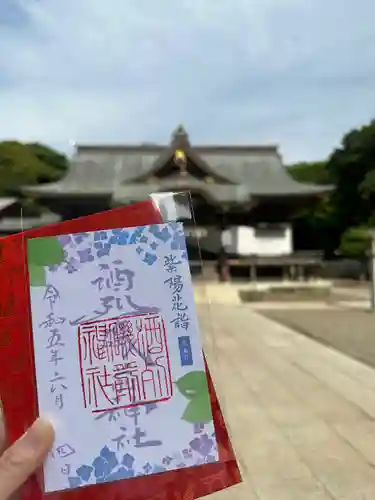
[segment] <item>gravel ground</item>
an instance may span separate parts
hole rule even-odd
[[[298,332],[314,339],[325,345],[330,346],[375,368],[375,315],[368,312],[357,310],[299,310],[285,309],[283,310],[264,310],[258,311],[263,315],[287,326]]]

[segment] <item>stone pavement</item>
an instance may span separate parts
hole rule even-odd
[[[349,309],[347,306],[345,309],[340,308],[322,309],[318,311],[310,309],[295,309],[294,307],[281,309],[267,308],[259,311],[265,316],[326,345],[330,346],[343,353],[375,368],[375,314],[356,308]]]
[[[205,350],[243,474],[244,483],[229,490],[212,495],[212,499],[237,500],[373,500],[375,496],[375,373],[373,369],[270,320],[246,306],[227,306],[221,305],[199,305],[200,320],[204,335]]]
[[[370,284],[367,284],[360,287],[349,287],[337,286],[335,289],[337,294],[338,294],[344,297],[348,297],[352,299],[363,300],[369,300],[371,291]]]
[[[271,301],[249,302],[247,306],[257,310],[270,309],[337,309],[344,308],[366,310],[370,309],[370,287],[354,288],[334,287],[334,293],[328,300],[322,301],[313,300],[308,302],[299,301],[295,302],[287,301],[269,302]],[[237,306],[242,304],[239,291],[248,289],[248,284],[244,283],[203,283],[194,285],[195,303],[201,305],[208,303]]]

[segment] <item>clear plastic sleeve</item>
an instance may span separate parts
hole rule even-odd
[[[209,263],[209,272],[207,272],[205,261],[203,257],[204,250],[201,240],[206,237],[210,229],[197,224],[194,208],[193,198],[190,191],[153,193],[150,196],[160,212],[164,222],[174,221],[183,223],[189,262],[195,294],[195,303],[199,320],[201,338],[208,365],[212,373],[215,388],[218,394],[221,407],[225,417],[226,411],[226,393],[221,382],[221,376],[220,364],[228,361],[220,356],[220,350],[215,332],[219,330],[221,326],[216,322],[210,290],[217,294],[226,292],[220,284],[221,279],[219,262],[222,245],[220,230],[213,237],[217,254],[214,267],[212,259]]]
[[[73,458],[78,448],[73,440],[55,442],[43,474],[38,475],[38,485],[30,479],[20,491],[21,499],[39,500],[46,494],[53,500],[68,497],[79,499],[135,500],[163,498],[172,500],[180,496],[187,499],[197,498],[238,483],[241,478],[220,407],[225,407],[225,395],[221,391],[220,362],[215,336],[215,326],[207,285],[203,278],[205,269],[200,242],[202,228],[196,224],[192,199],[189,192],[151,193],[149,200],[98,214],[29,231],[5,239],[2,246],[3,269],[16,269],[13,284],[6,282],[0,301],[5,301],[5,294],[17,294],[19,311],[13,310],[10,328],[18,343],[0,355],[0,361],[13,357],[3,371],[10,377],[0,387],[7,394],[4,400],[5,414],[11,433],[11,442],[30,426],[36,415],[52,420],[58,435],[64,425],[74,437],[74,426],[83,425],[73,418],[80,404],[92,411],[93,418],[101,422],[101,428],[92,433],[92,438],[106,434],[103,444],[90,459],[77,465]],[[103,258],[99,267],[108,274],[91,280],[98,288],[96,294],[104,308],[105,321],[112,321],[117,307],[116,332],[126,323],[129,328],[137,328],[138,321],[130,318],[157,314],[158,310],[146,301],[156,283],[145,279],[142,285],[145,298],[131,295],[136,273],[132,270],[119,268],[124,264],[121,257],[124,246],[134,244],[134,255],[150,268],[158,257],[156,249],[167,243],[171,251],[180,250],[181,257],[185,252],[193,279],[195,300],[192,304],[197,310],[204,355],[208,365],[208,386],[214,419],[212,423],[216,440],[210,453],[202,456],[200,439],[214,442],[207,433],[211,423],[200,422],[190,390],[196,391],[194,374],[190,376],[187,388],[184,376],[177,378],[168,364],[160,361],[164,374],[170,369],[170,386],[166,375],[165,389],[153,389],[158,398],[136,396],[136,384],[132,384],[133,396],[131,401],[129,385],[127,396],[130,404],[91,408],[86,391],[89,381],[82,376],[83,359],[89,359],[89,330],[98,319],[84,314],[66,317],[56,305],[64,292],[74,300],[75,289],[71,281],[65,290],[60,290],[59,272],[63,269],[67,276],[80,276],[76,284],[85,278],[88,267],[94,260]],[[135,417],[132,423],[134,434],[127,438],[126,409],[144,408],[147,415],[172,396],[172,383],[185,398],[182,418],[194,426],[194,438],[180,449],[179,457],[165,457],[154,464],[142,447],[145,440],[152,451],[159,441],[138,427]],[[191,365],[191,347],[182,313],[187,305],[174,303],[171,296],[170,310],[178,313],[178,318],[167,319],[170,324],[179,321],[178,345],[181,367]],[[142,468],[133,467],[134,457],[125,450],[132,438],[143,451]],[[70,341],[61,334],[67,321],[77,336],[76,347],[68,352],[62,352]],[[56,458],[60,473],[66,476],[66,488],[60,487],[62,480],[54,484],[52,469]],[[137,355],[143,358],[147,372],[151,361],[156,367],[157,361],[148,359],[151,352],[148,344],[144,354],[138,342]],[[36,313],[38,300],[47,301],[51,310],[44,318]],[[16,403],[11,396],[11,387],[20,383],[22,377],[31,378],[15,395]],[[44,345],[35,338],[43,323],[46,328]],[[16,368],[13,358],[25,357],[23,368]],[[64,405],[72,404],[72,413],[61,416]],[[110,426],[124,434],[109,436],[107,431]],[[103,349],[94,352],[99,365],[104,355]],[[119,350],[120,346],[113,337],[107,346]],[[58,358],[70,359],[69,365],[58,365]],[[47,345],[51,358],[42,360]],[[108,270],[109,255],[115,267]],[[68,395],[70,386],[74,388],[72,399]],[[86,293],[82,292],[75,300],[79,302]],[[107,383],[112,391],[116,382]],[[48,398],[53,399],[56,407],[50,405]],[[52,356],[56,364],[49,366]],[[112,351],[112,369],[115,364]],[[169,227],[156,227],[165,224]]]

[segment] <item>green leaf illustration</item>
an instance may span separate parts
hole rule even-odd
[[[62,246],[59,242],[56,237],[42,237],[38,238],[31,239],[27,241],[28,253],[28,263],[38,266],[42,266],[57,265],[64,261],[64,251]]]
[[[209,423],[212,419],[212,413],[209,394],[207,390],[206,392],[201,394],[197,396],[189,402],[181,419],[186,421],[190,423]]]
[[[189,399],[192,399],[202,394],[207,393],[208,389],[206,373],[203,371],[193,371],[188,373],[179,379],[176,383],[178,389],[182,395]]]
[[[46,274],[45,269],[43,266],[39,266],[31,264],[30,263],[28,267],[29,271],[29,276],[30,286],[35,286],[33,287],[41,286],[45,286],[46,284]]]

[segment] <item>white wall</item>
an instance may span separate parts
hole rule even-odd
[[[266,229],[257,231],[254,227],[241,226],[228,228],[222,235],[222,243],[228,253],[244,256],[248,255],[273,256],[291,254],[293,250],[292,230],[291,226],[285,224],[283,230],[278,229],[274,230],[270,229]]]

